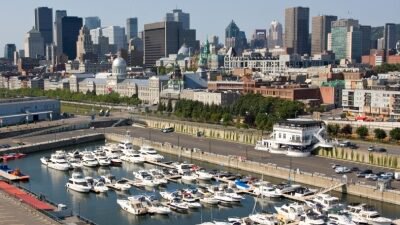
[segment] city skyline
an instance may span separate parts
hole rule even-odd
[[[258,0],[253,1],[255,7],[244,8],[239,5],[233,5],[227,0],[222,0],[217,2],[213,2],[213,8],[208,4],[201,4],[190,2],[184,2],[176,0],[166,2],[162,1],[158,1],[157,8],[153,8],[154,2],[132,1],[125,0],[120,1],[118,5],[113,5],[106,7],[98,1],[94,5],[92,1],[79,2],[81,1],[73,0],[67,2],[51,2],[47,0],[25,2],[22,9],[18,3],[4,5],[0,11],[6,18],[13,18],[13,24],[9,23],[10,20],[4,20],[0,22],[0,27],[8,31],[4,33],[0,39],[0,47],[8,43],[15,43],[18,49],[22,49],[24,36],[35,24],[34,11],[35,7],[46,6],[52,8],[54,13],[55,10],[67,10],[68,15],[81,17],[98,16],[102,21],[102,26],[126,26],[126,19],[130,17],[138,17],[138,31],[143,31],[143,24],[162,21],[166,13],[176,8],[180,8],[185,12],[191,14],[191,28],[197,30],[197,38],[204,42],[206,36],[216,35],[220,37],[220,41],[224,39],[224,30],[231,20],[233,19],[241,30],[245,31],[248,39],[255,29],[268,29],[272,20],[276,19],[284,26],[285,8],[292,7],[301,6],[310,8],[310,18],[317,15],[335,15],[339,18],[351,18],[358,19],[362,25],[382,26],[386,23],[400,23],[400,18],[395,18],[396,9],[400,8],[400,2],[395,0],[385,1],[385,5],[374,5],[362,4],[362,0],[348,1],[341,0],[329,2],[321,2],[314,0],[308,1],[304,0],[298,1],[289,0],[276,2],[273,6],[264,1]],[[15,17],[16,11],[27,16]],[[334,9],[340,4],[345,5],[341,10]],[[230,14],[227,12],[240,11],[243,13]],[[266,7],[259,7],[256,5],[261,5]],[[152,13],[148,12],[152,9]]]

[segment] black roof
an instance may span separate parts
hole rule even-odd
[[[309,120],[283,120],[285,121],[280,121],[278,124],[280,125],[296,127],[307,127],[320,126],[322,122],[323,121]]]

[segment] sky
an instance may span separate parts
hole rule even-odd
[[[220,42],[223,42],[225,29],[232,19],[236,22],[240,29],[245,31],[249,39],[255,29],[268,29],[271,21],[275,19],[284,24],[284,10],[288,7],[302,6],[310,8],[310,18],[317,15],[335,15],[341,18],[351,18],[358,19],[364,25],[381,26],[388,22],[400,23],[400,0],[281,0],[186,0],[14,0],[1,3],[0,10],[0,49],[7,43],[15,43],[18,49],[22,49],[25,35],[34,25],[34,8],[41,6],[53,7],[53,13],[58,9],[66,9],[68,15],[84,17],[91,16],[99,16],[102,21],[102,26],[116,25],[125,26],[126,17],[138,17],[139,23],[139,31],[143,29],[144,24],[163,20],[165,14],[175,8],[179,8],[191,15],[191,28],[197,29],[197,38],[203,42],[207,36],[216,35],[220,37]]]

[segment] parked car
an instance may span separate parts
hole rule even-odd
[[[368,149],[368,151],[374,151],[375,149],[375,147],[373,146],[369,146]]]
[[[365,177],[366,179],[375,181],[379,178],[378,177],[376,174],[370,173],[372,174],[367,174]]]
[[[361,171],[355,175],[358,177],[364,177],[369,174],[372,174],[373,173],[372,170],[368,169],[366,170]]]
[[[393,179],[394,178],[394,174],[391,172],[387,172],[382,174],[381,173],[380,178],[389,179]]]
[[[341,147],[347,147],[351,145],[351,142],[346,140],[346,141],[341,142],[339,145]]]
[[[358,147],[355,143],[351,143],[349,146],[350,149],[358,149]]]
[[[357,172],[361,170],[357,167],[352,167],[351,170],[353,172]]]
[[[161,130],[163,133],[167,133],[174,132],[174,128],[172,127],[168,127],[164,128]]]
[[[331,163],[331,164],[332,169],[336,169],[335,168],[340,166],[341,165]]]
[[[351,172],[352,171],[348,168],[343,166],[340,166],[335,168],[335,172],[338,174],[342,174]]]
[[[374,149],[376,150],[374,151],[381,152],[387,152],[387,150],[386,149],[381,147],[381,148]]]

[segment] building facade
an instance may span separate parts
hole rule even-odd
[[[133,17],[135,18],[128,18],[126,21],[126,32],[127,40],[129,41],[133,38],[138,37],[138,21],[137,17]]]
[[[345,59],[351,61],[356,60],[354,61],[360,62],[361,58],[362,50],[362,35],[358,21],[353,19],[340,19],[332,23],[331,36],[330,35],[332,48],[332,52],[334,53],[337,60]]]
[[[113,52],[115,53],[120,49],[126,49],[127,47],[127,42],[125,34],[125,29],[124,27],[116,26],[110,26],[102,29],[102,34],[103,36],[108,38],[109,42],[109,44],[113,46]]]
[[[285,9],[285,47],[288,53],[296,53],[301,55],[309,53],[308,43],[309,37],[309,8],[301,7],[296,7],[290,8]]]
[[[39,31],[33,28],[26,34],[26,36],[24,44],[25,54],[26,57],[35,58],[39,58],[44,57],[44,40]]]
[[[388,50],[393,49],[396,47],[396,42],[399,40],[396,40],[396,24],[392,23],[386,23],[384,27],[384,49]]]
[[[268,47],[269,49],[273,49],[278,46],[281,47],[283,47],[283,31],[282,24],[275,20],[273,20],[270,25],[268,36]]]
[[[169,22],[173,21],[175,22],[179,22],[182,24],[182,28],[186,30],[189,30],[190,28],[190,15],[189,13],[185,13],[180,9],[174,9],[171,13],[167,13],[165,19],[165,21]]]
[[[52,9],[47,7],[39,7],[35,9],[35,29],[38,30],[43,38],[44,42],[44,46],[53,42],[53,20]]]
[[[91,30],[93,29],[100,28],[101,26],[101,19],[99,17],[95,16],[93,17],[85,17],[85,23],[84,23],[87,28],[87,29]]]
[[[80,29],[78,39],[76,43],[77,55],[77,59],[79,62],[83,62],[86,60],[96,61],[97,59],[98,58],[94,56],[94,52],[93,45],[90,34],[90,32],[86,26],[84,26]]]
[[[67,56],[69,60],[73,60],[76,59],[77,54],[76,53],[76,44],[78,39],[79,33],[80,30],[83,24],[82,18],[78,17],[65,16],[61,18],[62,40],[62,52]]]
[[[16,50],[16,45],[14,44],[6,44],[4,48],[4,58],[8,59],[9,60],[13,60],[14,58],[14,53]]]
[[[337,20],[337,16],[334,16],[325,15],[321,16],[316,16],[312,18],[312,36],[311,53],[312,55],[319,54],[320,54],[328,50],[328,35],[331,31],[331,24],[332,22]]]

